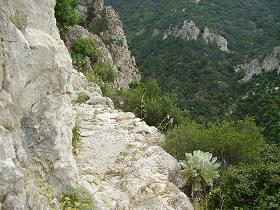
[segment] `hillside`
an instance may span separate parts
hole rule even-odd
[[[107,0],[121,15],[131,48],[136,58],[140,70],[144,78],[151,77],[158,79],[164,90],[177,93],[180,99],[180,106],[191,111],[193,117],[198,120],[218,120],[235,97],[234,86],[237,80],[233,67],[251,60],[256,57],[264,55],[280,43],[280,18],[279,14],[280,6],[279,1],[275,0],[269,1],[262,0],[246,1],[239,0],[231,1],[203,0],[196,4],[191,0],[168,1],[164,0],[156,1],[135,1],[119,0],[113,1]],[[196,40],[187,40],[172,36],[165,39],[160,36],[152,36],[155,29],[166,30],[171,26],[176,26],[180,28],[185,20],[194,22],[200,30],[200,34]],[[216,43],[207,44],[202,37],[206,26],[210,31],[227,39],[229,52],[220,51]]]

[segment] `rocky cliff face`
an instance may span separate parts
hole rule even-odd
[[[212,43],[217,45],[221,51],[229,52],[228,47],[227,48],[228,43],[226,39],[222,36],[211,32],[210,31],[207,27],[205,27],[203,35],[203,39],[208,43]]]
[[[191,40],[195,40],[197,39],[200,32],[199,28],[197,27],[193,21],[188,22],[186,19],[183,23],[183,24],[180,28],[178,25],[174,26],[169,26],[168,30],[164,30],[154,29],[153,36],[162,36],[164,40],[170,36],[173,36],[177,38],[181,38],[187,40],[187,41]]]
[[[235,67],[235,71],[237,72],[241,71],[245,73],[245,76],[239,81],[244,82],[245,82],[249,81],[252,77],[253,75],[257,75],[262,73],[263,69],[265,71],[271,71],[277,69],[280,75],[280,47],[278,46],[274,48],[271,53],[268,53],[263,59],[257,58],[253,60],[249,63],[243,64],[244,65],[239,65]]]
[[[95,34],[99,36],[104,42],[112,60],[112,64],[117,72],[118,76],[115,85],[118,89],[127,89],[130,83],[134,81],[140,81],[141,77],[140,73],[136,65],[135,58],[131,53],[128,47],[127,40],[125,36],[122,23],[118,14],[109,6],[105,6],[103,0],[88,0],[82,3],[79,7],[79,11],[86,17],[85,28]],[[99,29],[94,31],[93,26],[95,29],[99,26]]]
[[[183,39],[187,41],[192,40],[196,40],[198,39],[200,34],[200,30],[195,24],[193,21],[188,22],[186,19],[181,27],[177,26],[179,25],[173,26],[171,24],[167,30],[163,30],[156,28],[153,32],[152,37],[159,36],[161,36],[163,40],[166,39],[171,36]],[[222,51],[229,52],[227,40],[222,36],[211,32],[210,31],[207,27],[205,27],[204,32],[202,36],[204,40],[207,44],[211,43],[217,45],[220,50]],[[197,3],[200,1],[196,2]]]
[[[59,35],[54,14],[55,0],[20,0],[16,1],[0,1],[0,180],[0,210],[51,209],[50,205],[58,209],[57,197],[62,192],[73,188],[82,187],[87,189],[95,200],[97,209],[159,209],[193,209],[186,195],[178,190],[179,182],[178,178],[179,166],[177,161],[157,145],[164,140],[162,135],[154,128],[149,126],[129,113],[125,113],[114,109],[112,101],[108,98],[102,96],[100,89],[96,84],[86,82],[83,75],[79,73],[73,68],[71,58],[64,44]],[[113,29],[105,31],[101,37],[91,34],[83,28],[77,26],[71,37],[78,36],[89,36],[95,39],[98,47],[108,54],[106,58],[122,69],[123,76],[128,69],[129,78],[134,79],[130,70],[135,69],[125,62],[130,59],[126,42],[119,46],[108,49],[101,39],[109,34],[118,36],[123,35],[120,23],[114,26],[116,19],[112,18],[108,23]],[[81,127],[82,140],[76,155],[72,152],[72,129],[78,122]],[[94,7],[99,10],[108,12],[108,17],[117,17],[110,8],[102,9],[102,1],[94,1]],[[89,100],[84,104],[79,105],[75,101],[79,92],[86,94]],[[88,6],[81,5],[80,9],[87,13]],[[119,85],[125,87],[124,82],[120,80]],[[122,65],[128,65],[125,69]]]

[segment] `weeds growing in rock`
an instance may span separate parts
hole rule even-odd
[[[80,133],[80,127],[77,122],[76,124],[72,130],[72,144],[74,153],[76,153],[76,151],[81,140]]]
[[[77,96],[76,103],[80,104],[84,103],[91,98],[86,94],[82,92],[78,93]]]
[[[72,189],[66,192],[59,196],[59,201],[60,207],[64,210],[94,210],[95,208],[94,202],[92,198],[92,196],[86,189],[80,188],[78,189]]]
[[[11,124],[4,124],[4,126],[2,126],[10,132],[14,132],[15,131],[15,127]]]

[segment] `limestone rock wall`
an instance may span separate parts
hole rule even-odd
[[[29,0],[7,1],[0,1],[0,79],[1,83],[0,92],[0,134],[2,142],[0,150],[10,151],[0,157],[0,200],[3,209],[28,209],[27,206],[34,209],[39,208],[26,193],[28,186],[32,186],[32,180],[38,176],[43,177],[60,187],[74,186],[78,176],[78,171],[71,150],[71,131],[75,118],[69,93],[73,90],[71,80],[76,73],[72,66],[69,54],[59,35],[54,14],[55,0],[45,1]],[[23,182],[29,177],[28,184]],[[8,187],[3,187],[5,183]],[[36,192],[36,187],[32,191]]]
[[[246,82],[250,80],[251,79],[253,75],[257,75],[262,73],[262,70],[267,71],[271,71],[277,69],[280,75],[280,47],[278,46],[274,48],[271,53],[269,53],[262,59],[257,58],[248,63],[241,65],[236,66],[235,69],[236,72],[243,71],[244,71],[245,75],[240,81],[242,82]]]

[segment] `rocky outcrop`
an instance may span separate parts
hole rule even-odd
[[[87,11],[87,16],[86,27],[90,30],[93,25],[102,25],[100,31],[95,32],[103,41],[106,45],[106,47],[110,53],[113,60],[113,64],[117,70],[118,75],[117,80],[115,85],[119,89],[127,89],[130,83],[136,81],[140,81],[141,77],[139,70],[138,70],[134,56],[131,53],[128,47],[126,36],[125,36],[122,23],[118,14],[114,11],[112,7],[108,6],[104,6],[104,2],[101,0],[92,0],[90,6],[86,6],[90,3],[84,3],[83,8],[87,8],[86,10],[84,9],[81,11]]]
[[[164,40],[171,36],[176,37],[174,38],[179,38],[183,39],[187,41],[192,40],[197,40],[199,36],[201,30],[197,27],[193,21],[188,22],[186,19],[181,27],[177,26],[179,25],[173,26],[171,24],[167,30],[163,30],[156,28],[154,30],[152,36],[153,37],[161,36],[163,40]],[[208,28],[206,26],[204,30],[203,37],[204,41],[208,44],[211,43],[216,44],[221,51],[229,52],[228,46],[228,43],[226,39],[220,35],[210,32]]]
[[[15,1],[0,1],[0,177],[0,208],[4,210],[53,209],[58,209],[57,196],[72,187],[82,187],[87,189],[95,200],[98,208],[103,209],[143,209],[193,209],[187,197],[177,188],[179,167],[177,161],[158,146],[163,139],[156,129],[147,125],[132,114],[115,110],[110,99],[102,96],[99,88],[95,83],[88,84],[85,80],[83,74],[79,74],[72,66],[71,57],[59,35],[54,15],[55,0],[19,0]],[[77,122],[77,118],[81,128],[82,141],[75,157],[72,150],[72,129]],[[106,47],[99,37],[88,33],[77,26],[71,37],[80,36],[88,36],[95,40],[99,48],[106,54]],[[89,99],[86,104],[79,105],[74,102],[79,92],[87,94]],[[103,59],[115,62],[113,52]],[[123,45],[116,49],[126,49],[127,45]],[[108,9],[108,17],[114,17]],[[119,60],[122,65],[126,62]],[[118,25],[115,30],[120,30]]]
[[[278,46],[274,48],[271,53],[268,53],[263,59],[257,58],[248,63],[241,65],[236,66],[235,69],[236,72],[240,72],[240,71],[244,72],[245,76],[239,81],[241,82],[245,82],[249,81],[252,77],[253,75],[257,75],[262,73],[262,71],[266,71],[266,72],[278,69],[279,74],[280,72],[280,47]]]
[[[101,55],[100,59],[104,59],[102,61],[110,64],[117,73],[117,68],[114,64],[114,62],[111,54],[109,50],[103,42],[100,37],[96,35],[91,33],[86,29],[81,26],[79,26],[77,25],[70,29],[67,36],[66,35],[65,42],[65,43],[69,50],[70,49],[72,44],[76,42],[77,40],[82,39],[86,39],[93,40],[96,48],[97,49],[102,53],[102,57]],[[89,59],[86,62],[88,63],[84,66],[89,66],[90,70],[89,71],[91,70],[91,63]],[[118,88],[118,87],[119,86],[115,87]],[[86,69],[85,72],[87,71]]]
[[[183,23],[183,24],[180,28],[178,25],[174,26],[169,26],[168,30],[166,30],[154,29],[153,36],[162,36],[163,38],[163,40],[171,36],[184,39],[188,41],[191,40],[197,40],[198,37],[200,32],[199,28],[197,27],[193,21],[188,22],[186,19]]]
[[[227,41],[223,36],[210,32],[210,30],[206,27],[205,27],[203,35],[203,39],[208,43],[212,43],[217,45],[221,51],[229,52],[228,45],[227,47],[228,43]]]

